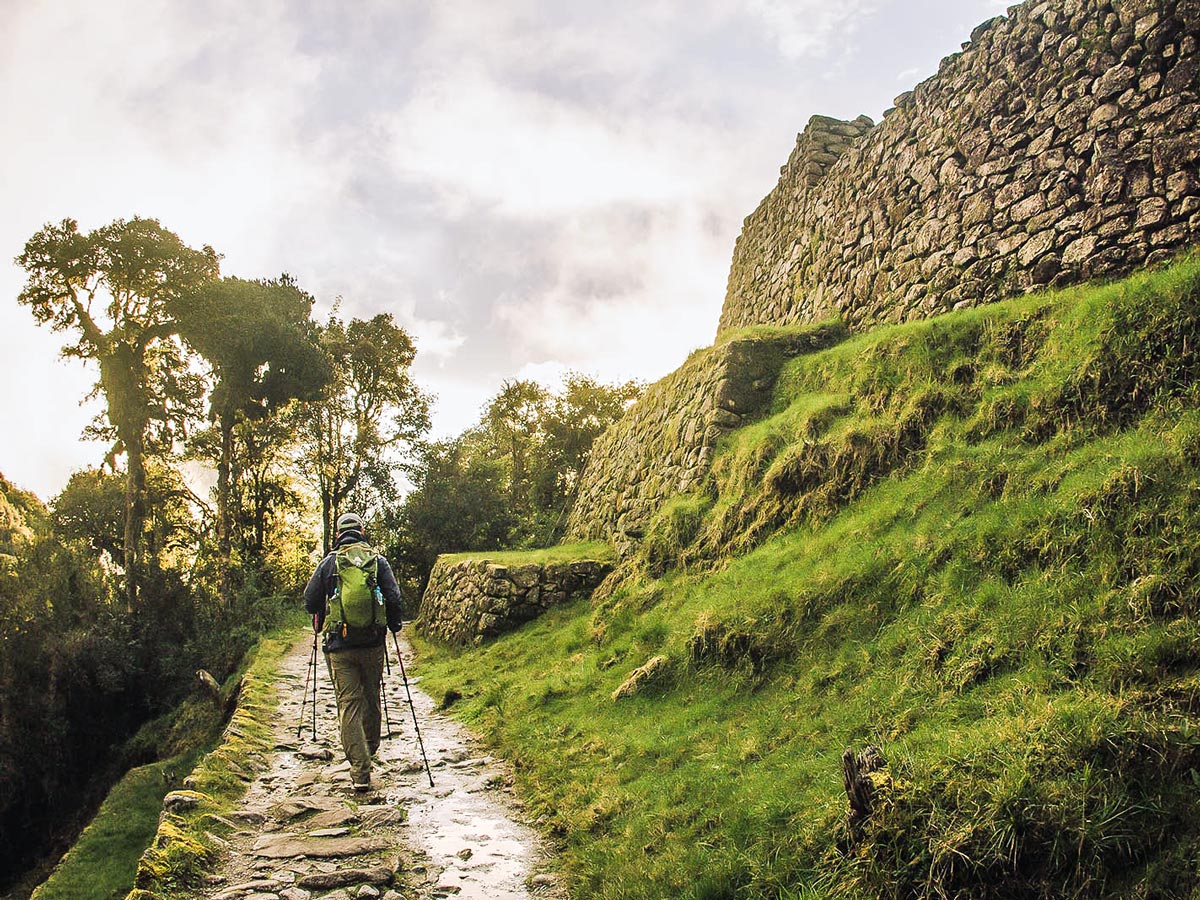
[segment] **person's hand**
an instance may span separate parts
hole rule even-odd
[[[395,624],[389,624],[388,628],[392,633],[393,635],[398,634],[401,629],[402,625],[400,622]]]
[[[314,634],[318,633],[320,629],[319,616],[318,614],[313,614],[312,621]]]

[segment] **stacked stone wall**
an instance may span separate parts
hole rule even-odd
[[[553,606],[589,596],[613,568],[611,563],[599,560],[579,560],[568,562],[509,566],[488,561],[484,558],[466,560],[443,557],[436,562],[421,603],[421,610],[416,626],[421,633],[453,645],[474,644],[511,630],[537,617]]]
[[[1118,274],[1165,259],[1200,240],[1200,53],[1200,0],[1030,0],[977,27],[963,51],[944,59],[937,74],[899,98],[880,124],[813,118],[782,171],[778,185],[746,220],[734,252],[719,332],[753,324],[785,325],[840,317],[855,329],[923,317],[1044,286]]]
[[[800,330],[793,329],[735,338],[694,354],[680,369],[651,386],[633,408],[594,443],[568,523],[568,540],[603,540],[614,544],[622,556],[632,549],[656,511],[672,496],[698,489],[706,478],[718,439],[769,404],[778,372],[787,358],[833,345],[845,335],[843,327],[835,325],[823,325]]]

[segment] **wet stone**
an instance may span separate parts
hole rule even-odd
[[[306,820],[305,824],[314,829],[333,829],[359,822],[361,817],[359,812],[348,808],[343,808],[320,812]]]
[[[296,883],[300,887],[312,890],[325,890],[363,884],[380,885],[390,883],[393,877],[391,868],[384,866],[377,866],[365,869],[343,869],[330,873],[305,876]]]
[[[293,820],[312,812],[325,812],[336,809],[341,805],[331,799],[302,798],[292,798],[276,805],[271,808],[271,814],[278,821],[285,822]]]
[[[319,760],[332,760],[334,757],[333,753],[329,748],[309,745],[296,751],[296,755],[302,759]]]
[[[356,836],[325,838],[305,837],[285,832],[261,836],[250,851],[255,856],[278,859],[305,856],[312,858],[342,858],[370,853],[388,849],[391,843],[384,837]]]
[[[405,894],[388,886],[400,870],[415,897],[460,896],[493,900],[530,900],[528,873],[537,857],[536,835],[521,829],[503,803],[482,793],[470,793],[486,775],[505,772],[501,764],[485,755],[454,721],[435,714],[433,700],[415,689],[413,693],[431,763],[449,760],[455,765],[435,770],[436,789],[429,788],[417,749],[404,739],[384,741],[373,772],[379,793],[365,797],[350,794],[348,784],[331,785],[331,779],[348,777],[348,767],[336,743],[333,713],[325,717],[318,706],[320,740],[294,741],[295,701],[289,718],[280,715],[275,740],[281,748],[264,758],[264,770],[253,780],[240,810],[210,822],[230,843],[223,854],[222,874],[213,878],[197,899],[245,900],[410,900]],[[282,662],[283,670],[303,672],[308,658],[300,652]],[[398,683],[385,686],[394,709],[402,709],[403,689]],[[298,697],[303,677],[297,685],[280,681],[280,692]],[[311,759],[298,755],[299,748],[316,750]],[[290,736],[283,718],[292,720]]]
[[[283,883],[273,879],[261,879],[233,885],[213,895],[211,900],[240,900],[250,894],[258,892],[274,891],[283,887]]]

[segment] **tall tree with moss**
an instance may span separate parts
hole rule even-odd
[[[333,370],[330,384],[322,401],[297,405],[297,428],[301,443],[299,469],[317,492],[321,506],[324,550],[330,550],[336,519],[347,500],[364,498],[370,489],[383,496],[395,494],[394,475],[404,458],[429,427],[430,398],[413,382],[409,373],[417,351],[411,337],[387,314],[379,314],[368,320],[354,319],[347,323],[332,315],[321,331],[321,341]]]
[[[30,238],[16,261],[29,275],[19,298],[39,323],[71,336],[62,351],[65,356],[95,361],[99,368],[97,391],[106,400],[105,419],[99,422],[95,433],[113,439],[109,462],[124,454],[126,464],[123,551],[127,599],[132,609],[138,606],[138,589],[144,574],[144,526],[147,512],[146,455],[173,444],[195,412],[202,389],[200,380],[189,367],[173,312],[219,276],[219,257],[210,246],[194,250],[156,220],[135,217],[82,233],[73,219],[47,225]]]
[[[262,421],[292,399],[311,400],[317,398],[330,379],[330,366],[318,340],[317,329],[311,317],[313,299],[286,274],[279,279],[251,281],[227,276],[182,299],[175,311],[181,337],[210,363],[214,381],[210,394],[210,417],[218,433],[216,542],[223,590],[232,587],[232,535],[235,526],[231,508],[235,455],[235,429],[241,421]]]

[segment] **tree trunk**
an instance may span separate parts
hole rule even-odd
[[[126,574],[126,597],[131,611],[137,609],[140,586],[143,576],[143,536],[146,513],[146,475],[144,459],[144,436],[139,429],[130,429],[132,433],[123,437],[127,458],[127,471],[125,497],[124,561]]]
[[[328,555],[332,547],[332,530],[334,523],[332,520],[332,499],[329,491],[323,484],[320,490],[321,494],[322,512],[322,525],[323,555]]]
[[[221,595],[227,598],[232,590],[231,527],[230,515],[231,473],[234,438],[234,414],[226,409],[219,416],[219,425],[221,436],[221,449],[217,475],[217,512],[216,531]]]

